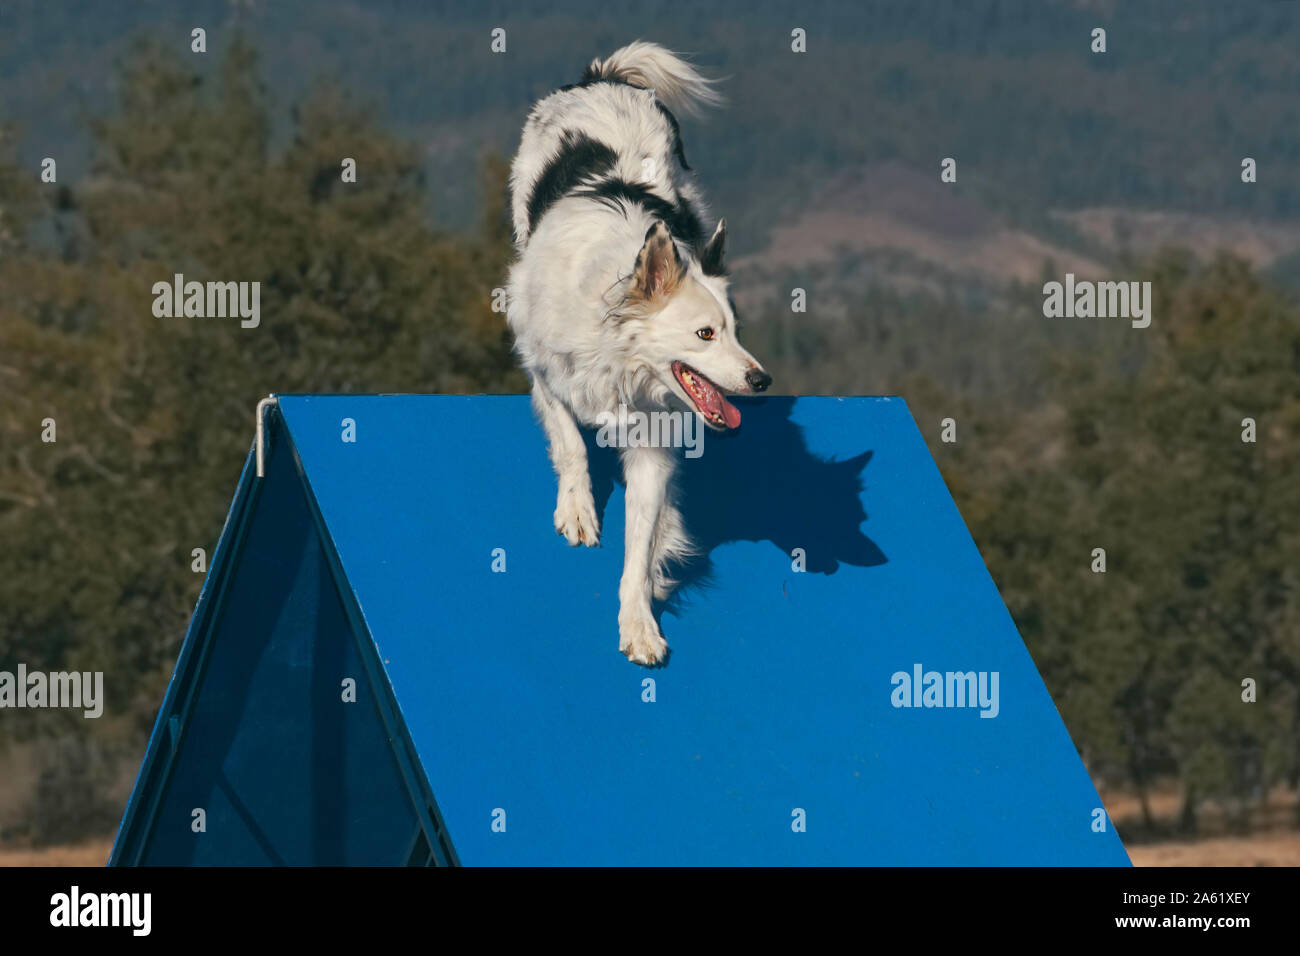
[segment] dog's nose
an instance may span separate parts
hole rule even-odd
[[[772,379],[770,375],[760,368],[752,368],[746,374],[746,380],[751,389],[756,392],[761,392],[765,390],[770,386]]]

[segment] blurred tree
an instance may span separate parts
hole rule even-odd
[[[320,87],[295,110],[290,142],[272,150],[267,105],[253,48],[239,39],[230,45],[211,85],[194,76],[172,55],[147,42],[137,47],[122,69],[120,112],[95,124],[96,161],[92,177],[70,186],[45,186],[9,158],[0,164],[0,514],[0,662],[24,662],[32,669],[104,670],[109,715],[94,723],[56,711],[0,723],[0,734],[95,735],[138,756],[202,581],[191,569],[191,549],[213,551],[252,430],[254,405],[267,392],[521,391],[526,383],[513,364],[503,317],[491,310],[493,288],[503,283],[511,244],[499,223],[488,219],[477,233],[453,236],[431,228],[419,151],[382,131],[371,109],[328,87]],[[260,282],[261,325],[247,330],[232,318],[156,318],[152,286],[178,273],[195,280]],[[484,167],[484,189],[498,213],[504,188],[503,164]],[[41,442],[42,420],[55,419],[57,442]],[[356,183],[342,182],[343,159],[356,160]],[[75,777],[47,770],[42,787]]]
[[[1300,613],[1300,489],[1300,309],[1260,282],[1245,263],[1226,257],[1200,268],[1185,254],[1171,252],[1131,274],[1153,275],[1156,319],[1142,340],[1145,355],[1135,374],[1116,374],[1086,354],[1061,355],[1057,361],[1058,431],[1051,454],[1034,454],[1034,445],[1012,434],[1011,443],[1028,454],[1012,469],[981,473],[977,481],[1001,507],[973,511],[972,528],[1073,733],[1098,771],[1106,769],[1144,792],[1159,775],[1175,773],[1185,789],[1181,825],[1194,830],[1198,806],[1212,798],[1238,823],[1279,783],[1295,788],[1300,730],[1300,642],[1295,624]],[[1106,548],[1107,573],[1091,572],[1091,551]],[[1242,681],[1258,682],[1258,702],[1242,702]],[[1257,422],[1257,443],[1242,442],[1244,418]]]

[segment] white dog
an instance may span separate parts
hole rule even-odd
[[[589,65],[581,81],[539,100],[529,115],[510,175],[511,206],[518,259],[510,272],[508,318],[522,364],[531,378],[533,403],[545,429],[559,485],[554,527],[571,544],[597,545],[599,529],[580,424],[592,426],[621,408],[646,413],[688,409],[717,431],[737,428],[741,414],[723,395],[765,391],[772,379],[739,343],[723,265],[726,221],[719,221],[706,242],[702,198],[689,173],[677,123],[665,102],[686,110],[719,101],[712,84],[676,55],[657,45],[637,41]],[[672,448],[638,446],[620,448],[626,487],[626,552],[619,594],[620,650],[634,662],[652,667],[664,660],[668,647],[652,614],[651,598],[670,594],[669,564],[690,554],[691,546],[672,495],[672,481],[678,453]]]

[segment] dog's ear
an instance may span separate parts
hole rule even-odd
[[[662,221],[656,221],[646,234],[644,244],[638,255],[631,285],[631,297],[641,301],[649,301],[669,297],[676,291],[685,274],[685,268],[667,227]]]
[[[724,254],[727,228],[725,219],[720,219],[712,236],[706,245],[700,257],[701,268],[704,274],[711,276],[722,276],[726,274],[724,262]]]

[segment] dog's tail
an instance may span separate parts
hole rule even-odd
[[[616,79],[637,86],[653,90],[659,99],[687,113],[696,114],[702,106],[719,106],[724,100],[714,87],[716,80],[705,77],[681,57],[657,44],[638,40],[619,49],[603,60],[598,58],[592,60],[582,77],[583,82],[601,79]]]

